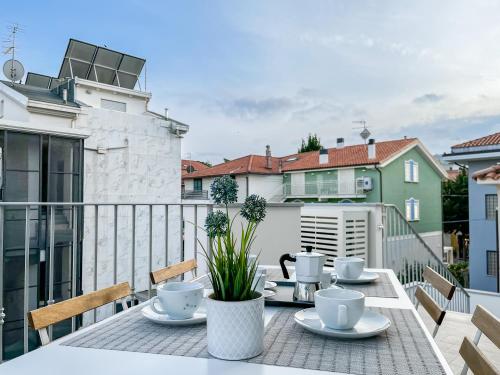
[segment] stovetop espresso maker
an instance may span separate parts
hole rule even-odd
[[[312,251],[312,246],[306,246],[306,251],[302,251],[294,254],[287,253],[282,255],[280,258],[280,264],[284,278],[289,279],[290,277],[287,269],[285,265],[285,261],[295,262],[295,269],[296,281],[294,289],[293,298],[294,301],[314,302],[314,292],[321,289],[321,278],[325,261],[325,255]]]

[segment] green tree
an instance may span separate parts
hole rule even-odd
[[[203,162],[200,162],[203,164],[207,166],[208,167],[212,167],[213,166],[211,162],[207,161]]]
[[[466,233],[468,233],[467,220],[468,222],[468,183],[467,170],[461,167],[460,171],[455,180],[446,180],[443,184],[442,194],[443,206],[443,220],[445,228],[445,231],[454,229],[462,226]]]
[[[317,151],[323,148],[320,142],[320,138],[315,134],[309,134],[307,140],[302,139],[302,143],[300,149],[299,147],[298,153],[300,153],[312,151]]]

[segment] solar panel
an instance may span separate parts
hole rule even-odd
[[[27,85],[43,88],[49,88],[52,77],[36,73],[28,72],[25,82],[26,86]]]
[[[105,48],[72,39],[70,39],[60,71],[59,78],[72,78],[77,77],[111,85],[132,89],[134,89],[146,60]]]
[[[61,85],[64,81],[64,80],[53,77],[51,80],[51,82],[49,88],[49,89],[53,90],[52,89]]]

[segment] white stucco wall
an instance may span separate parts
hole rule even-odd
[[[29,114],[25,107],[21,104],[8,95],[5,90],[9,90],[0,82],[0,101],[4,100],[3,101],[3,117],[0,112],[1,119],[5,120],[14,121],[29,121]]]
[[[279,199],[283,196],[283,175],[249,175],[249,190],[250,194],[257,194],[263,197],[268,201],[275,201]]]
[[[118,91],[97,91],[91,87],[90,89],[86,86],[77,84],[76,89],[76,99],[80,102],[82,102],[91,107],[96,108],[101,108],[101,99],[116,101],[126,103],[127,113],[138,115],[142,115],[147,109],[147,99],[140,97],[131,97]]]
[[[167,128],[161,126],[149,116],[142,116],[96,108],[83,108],[84,113],[77,122],[77,126],[90,131],[92,135],[85,141],[84,166],[84,202],[154,203],[180,203],[180,139],[171,134]],[[101,208],[99,214],[98,289],[113,284],[113,208]],[[149,207],[139,206],[136,213],[136,283],[135,287],[137,291],[148,289],[149,255]],[[132,280],[130,267],[132,246],[131,217],[131,208],[125,207],[119,210],[119,251],[118,282]],[[94,271],[94,212],[89,208],[86,212],[84,247],[83,252],[83,288],[86,292],[94,289],[93,277]],[[153,269],[157,269],[165,266],[165,211],[163,207],[155,207],[153,211]],[[180,252],[179,221],[179,207],[169,207],[169,227],[168,238],[170,263],[179,261]],[[100,154],[91,149],[97,147],[123,147]]]

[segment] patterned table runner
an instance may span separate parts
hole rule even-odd
[[[378,279],[371,283],[363,284],[349,284],[337,283],[347,289],[356,290],[361,292],[365,294],[365,296],[370,297],[398,298],[398,295],[387,273],[381,272]],[[280,269],[267,269],[267,280],[279,282],[288,281],[284,278]],[[294,271],[292,270],[290,276]]]
[[[439,374],[445,373],[411,310],[372,308],[388,317],[393,324],[385,333],[373,338],[357,340],[344,340],[324,337],[310,333],[296,324],[294,320],[295,308],[280,308],[266,327],[264,353],[247,361],[252,363],[356,374]],[[144,318],[138,308],[92,330],[91,330],[60,344],[68,346],[160,354],[204,358],[210,358],[206,345],[206,325],[177,327],[158,325]]]

